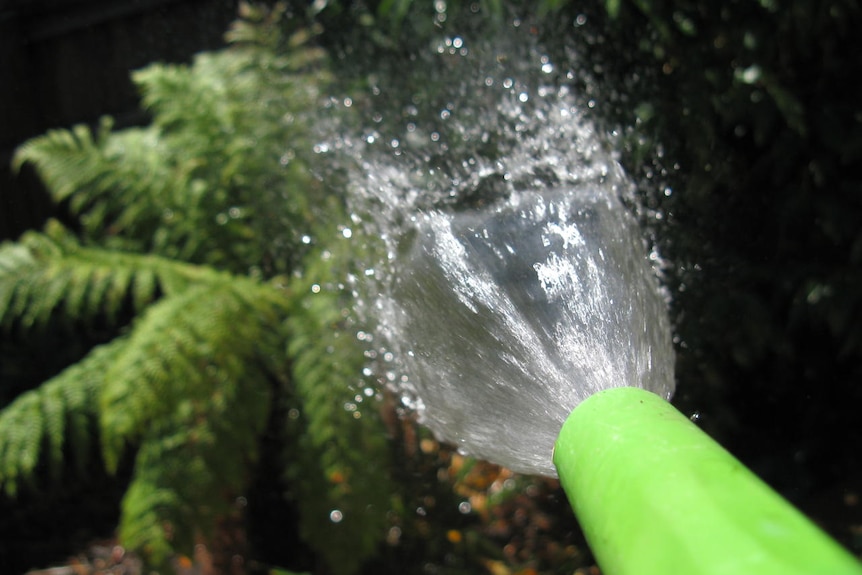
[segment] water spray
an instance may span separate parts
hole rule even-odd
[[[366,312],[374,315],[398,365],[389,383],[423,423],[462,451],[524,472],[559,477],[603,572],[610,575],[687,574],[862,574],[861,564],[668,403],[674,388],[674,355],[666,296],[658,284],[655,262],[631,209],[633,185],[620,168],[612,148],[584,116],[581,103],[569,87],[580,72],[560,66],[528,37],[476,46],[459,37],[442,39],[430,62],[412,65],[422,81],[401,70],[391,77],[402,83],[391,97],[386,86],[375,85],[372,93],[390,98],[361,132],[324,146],[346,152],[350,163],[354,222],[370,225],[369,234],[384,241],[386,257],[375,265]],[[411,92],[413,85],[434,85],[436,96]]]

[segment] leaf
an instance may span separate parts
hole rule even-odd
[[[14,327],[25,332],[33,329],[46,327],[53,322],[68,328],[91,325],[108,319],[111,324],[117,322],[128,301],[133,305],[127,312],[140,312],[163,294],[169,295],[183,289],[193,282],[216,276],[211,270],[155,257],[79,246],[72,235],[55,222],[50,222],[43,233],[28,231],[18,243],[0,244],[0,326],[8,330]]]
[[[296,294],[312,294],[311,285],[316,284],[323,288],[298,302],[288,322],[291,331],[290,354],[293,364],[295,392],[300,400],[304,426],[298,443],[290,448],[290,473],[300,494],[301,526],[303,537],[323,556],[334,573],[347,574],[356,572],[363,560],[372,554],[384,537],[388,526],[386,515],[391,506],[390,496],[393,492],[387,472],[388,447],[385,431],[378,416],[374,398],[365,395],[361,374],[365,359],[345,310],[345,295],[336,286],[337,273],[353,256],[346,241],[343,245],[329,246],[329,257],[312,260],[303,277],[297,280],[293,287]]]
[[[96,417],[97,395],[103,384],[105,371],[126,343],[120,339],[108,345],[95,348],[85,358],[46,382],[38,388],[22,394],[0,412],[0,487],[12,496],[16,493],[21,482],[33,480],[39,461],[45,461],[56,478],[64,459],[71,455],[81,468],[87,463],[90,446],[98,440],[93,434]]]
[[[216,281],[195,285],[152,306],[133,326],[125,348],[107,371],[99,405],[106,464],[114,470],[127,444],[139,444],[133,480],[124,498],[120,534],[125,546],[143,550],[151,564],[162,565],[177,551],[191,553],[195,535],[208,536],[218,517],[229,511],[230,495],[240,493],[248,479],[248,470],[257,457],[259,436],[268,420],[274,381],[278,381],[280,364],[272,359],[284,347],[282,324],[286,301],[281,290],[244,278],[222,276]]]
[[[280,291],[254,281],[225,275],[210,282],[192,286],[182,293],[163,299],[149,308],[133,325],[128,337],[128,345],[108,370],[100,402],[101,425],[105,439],[105,459],[111,469],[115,467],[126,443],[139,441],[154,422],[170,416],[186,402],[210,402],[214,394],[222,394],[241,413],[244,408],[242,402],[259,406],[252,410],[258,415],[261,408],[257,401],[268,401],[267,376],[268,356],[276,352],[281,341],[278,336],[285,303]],[[252,429],[257,429],[261,421],[252,418]],[[244,395],[238,395],[241,387],[245,389]]]

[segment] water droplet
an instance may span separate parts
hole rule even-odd
[[[735,73],[736,78],[747,84],[754,84],[760,80],[762,73],[761,68],[756,64],[742,70],[737,69]]]
[[[318,284],[313,284],[311,287],[311,292],[317,294],[315,293],[319,293],[321,290],[321,286]]]
[[[353,234],[351,229],[349,228],[343,228],[342,233],[343,237],[348,239],[352,237]]]
[[[389,529],[387,533],[386,540],[387,544],[394,546],[398,544],[402,533],[401,529],[397,526],[394,526]]]
[[[336,509],[331,511],[329,517],[331,522],[336,523],[340,523],[343,519],[343,514],[340,510]]]
[[[467,514],[471,512],[472,511],[472,507],[469,501],[464,501],[459,504],[458,508],[459,512],[463,514]]]

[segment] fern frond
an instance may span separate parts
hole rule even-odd
[[[327,196],[307,166],[318,99],[329,78],[323,51],[309,46],[301,33],[288,37],[278,22],[280,10],[263,11],[267,16],[253,17],[250,10],[245,41],[219,52],[199,54],[191,66],[153,64],[132,75],[153,118],[152,126],[112,132],[109,118],[95,132],[82,125],[69,130],[55,130],[26,142],[15,153],[14,166],[31,163],[46,183],[55,200],[65,202],[82,223],[86,241],[121,250],[147,252],[186,261],[209,264],[234,273],[246,273],[250,261],[266,266],[267,277],[292,271],[306,249],[300,238],[309,233],[311,223],[325,207],[316,201]]]
[[[147,237],[162,219],[166,204],[158,200],[170,197],[169,188],[177,183],[164,158],[169,154],[156,128],[134,128],[112,133],[112,119],[105,117],[95,134],[84,124],[68,130],[52,130],[25,143],[16,150],[12,164],[17,170],[25,163],[33,164],[55,201],[60,202],[67,200],[72,213],[80,216],[83,224],[93,238],[125,232],[129,236]]]
[[[96,319],[115,321],[125,306],[130,305],[129,313],[139,312],[162,295],[172,295],[185,289],[188,285],[218,277],[217,271],[156,257],[80,246],[71,234],[53,221],[47,227],[45,233],[27,232],[19,242],[0,244],[0,328],[10,329],[14,326],[26,330],[47,325],[53,319],[70,324],[84,325]]]
[[[124,545],[143,550],[153,564],[160,564],[176,551],[191,552],[193,539],[227,511],[228,494],[238,495],[256,458],[259,436],[267,422],[275,382],[282,378],[279,356],[284,346],[282,325],[287,303],[283,290],[245,278],[224,276],[221,280],[193,286],[180,294],[165,298],[152,306],[133,326],[126,346],[105,373],[106,382],[98,401],[106,465],[113,470],[127,443],[139,444],[133,480],[124,498],[120,532]]]
[[[195,402],[184,405],[173,414],[154,423],[143,438],[135,463],[136,473],[123,499],[119,536],[127,547],[142,550],[152,565],[163,565],[170,556],[180,552],[191,555],[195,536],[211,536],[216,520],[229,512],[232,499],[241,493],[247,479],[247,471],[257,455],[257,433],[267,414],[260,404],[253,414],[256,420],[250,420],[248,410],[234,410],[232,405],[215,402]],[[237,405],[250,403],[240,398],[234,398]]]
[[[183,201],[184,217],[195,230],[209,229],[211,238],[219,238],[218,244],[207,243],[208,262],[224,257],[226,261],[270,261],[274,273],[290,272],[304,251],[300,238],[309,232],[318,200],[327,196],[311,173],[304,150],[310,150],[316,103],[328,79],[323,52],[298,42],[277,52],[266,47],[272,42],[284,44],[283,34],[277,25],[264,34],[279,38],[260,43],[248,42],[224,51],[197,55],[192,66],[151,66],[135,73],[133,77],[148,108],[188,182],[196,182],[204,191]],[[200,210],[191,208],[199,198],[205,199]],[[259,33],[259,24],[249,27]]]
[[[74,461],[81,471],[87,463],[91,445],[95,443],[97,397],[103,385],[105,372],[125,343],[121,338],[110,344],[96,348],[86,357],[37,388],[22,394],[0,412],[0,488],[13,496],[21,483],[32,480],[40,463],[44,463],[55,479],[66,456]]]
[[[196,507],[202,502],[206,506],[222,503],[223,496],[215,489],[220,483],[201,463],[197,449],[213,446],[201,446],[199,441],[193,440],[193,434],[200,425],[192,421],[179,421],[174,425],[164,421],[155,423],[149,434],[142,442],[136,458],[136,473],[123,499],[119,536],[128,548],[143,550],[149,563],[159,566],[178,550],[189,552],[198,527],[197,519],[207,515]]]
[[[271,357],[279,352],[281,327],[286,305],[283,293],[268,285],[242,278],[225,276],[219,280],[192,286],[180,294],[166,298],[153,305],[133,325],[125,351],[118,356],[106,375],[107,383],[99,400],[106,461],[110,467],[115,466],[127,442],[140,440],[153,423],[170,416],[186,402],[224,403],[239,413],[253,405],[255,415],[260,405],[268,405]],[[252,418],[244,433],[255,433],[266,417]]]
[[[50,130],[45,134],[28,141],[17,149],[13,157],[12,166],[14,170],[19,170],[23,164],[29,162],[35,164],[55,200],[62,201],[76,191],[82,182],[95,182],[105,170],[97,168],[101,155],[100,151],[105,136],[112,128],[112,120],[104,117],[98,131],[95,135],[86,125],[79,125],[69,130],[64,129]]]
[[[346,240],[342,245],[330,246],[327,256],[314,260],[294,287],[302,296],[289,320],[291,335],[289,354],[292,359],[295,391],[301,402],[303,428],[293,457],[300,461],[292,463],[290,474],[300,494],[301,528],[304,538],[323,555],[334,573],[345,574],[354,573],[385,536],[387,525],[386,512],[391,506],[392,489],[386,472],[388,452],[385,430],[379,417],[375,398],[366,396],[361,373],[365,362],[364,351],[356,339],[357,326],[351,321],[335,270],[343,268],[353,255],[347,250],[351,247]],[[338,510],[338,521],[333,521],[331,512]]]

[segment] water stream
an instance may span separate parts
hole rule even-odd
[[[361,311],[375,318],[387,357],[386,380],[423,424],[466,453],[524,472],[554,476],[551,449],[564,419],[579,402],[595,392],[613,386],[642,386],[669,398],[673,390],[673,352],[665,300],[656,277],[655,259],[631,212],[633,184],[621,168],[607,139],[589,119],[587,98],[575,88],[580,80],[576,52],[565,51],[562,61],[542,49],[530,32],[517,22],[495,38],[474,42],[466,36],[443,36],[423,54],[414,56],[410,67],[371,78],[369,95],[332,100],[332,106],[364,106],[366,123],[321,141],[318,152],[332,155],[349,174],[353,225],[382,244],[380,260],[367,264]]]

